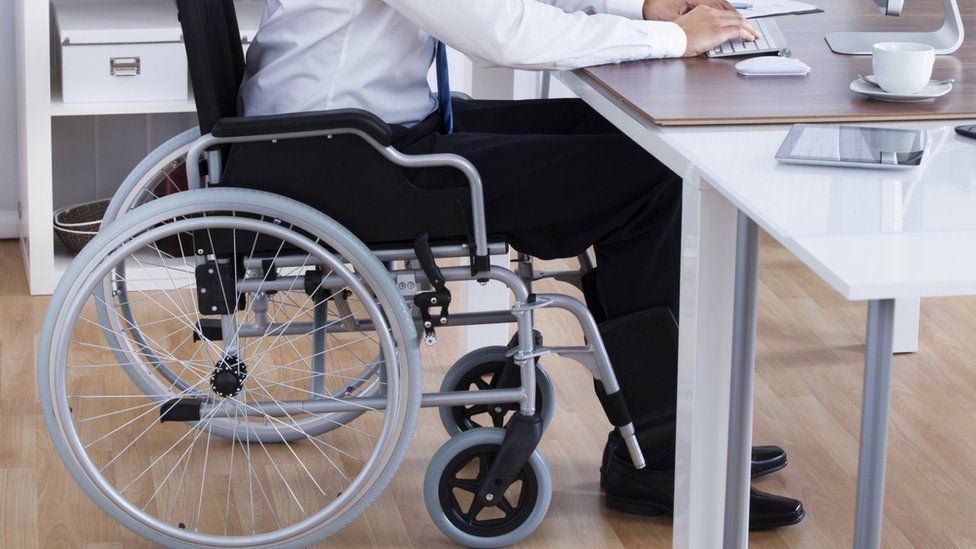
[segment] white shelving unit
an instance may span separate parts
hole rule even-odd
[[[192,96],[186,101],[144,102],[110,103],[64,103],[61,98],[60,89],[52,88],[51,95],[50,113],[52,117],[121,115],[132,114],[157,114],[190,113],[195,112],[194,100]]]
[[[15,27],[17,102],[17,125],[19,164],[19,199],[18,210],[22,249],[31,295],[51,294],[73,257],[56,240],[52,225],[53,212],[71,183],[56,180],[56,150],[70,151],[78,149],[80,157],[90,152],[89,158],[79,158],[74,161],[98,165],[98,151],[87,151],[91,144],[81,142],[79,129],[93,133],[102,125],[102,132],[111,134],[111,128],[130,124],[132,120],[121,118],[127,115],[146,115],[141,122],[149,135],[156,115],[187,114],[185,126],[192,123],[189,114],[195,111],[192,95],[188,101],[158,102],[63,103],[59,79],[53,71],[54,48],[58,45],[51,37],[52,6],[47,0],[14,0]],[[165,133],[175,122],[170,118],[164,128],[157,128],[162,134],[146,138],[146,152],[160,140],[170,136]],[[135,158],[127,159],[133,165],[139,161],[138,151]]]

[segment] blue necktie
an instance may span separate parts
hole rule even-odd
[[[442,126],[444,133],[448,134],[453,133],[454,126],[453,113],[453,107],[450,86],[448,60],[446,47],[443,42],[437,42],[435,50],[436,54],[436,72],[438,91],[438,104],[442,122]]]

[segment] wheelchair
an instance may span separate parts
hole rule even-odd
[[[201,126],[169,140],[137,166],[113,198],[100,234],[76,257],[56,290],[41,330],[37,370],[44,419],[60,458],[87,495],[118,522],[155,543],[184,547],[294,547],[321,541],[354,520],[380,495],[406,456],[422,407],[437,407],[450,439],[430,460],[422,487],[425,506],[435,525],[455,542],[472,547],[501,547],[523,540],[542,522],[551,500],[552,479],[537,446],[554,408],[554,392],[539,360],[550,353],[572,358],[593,373],[612,423],[621,430],[634,464],[644,465],[633,427],[593,316],[581,302],[565,295],[532,293],[532,282],[551,276],[572,282],[580,273],[535,273],[529,257],[519,254],[516,269],[490,265],[489,256],[509,253],[505,238],[487,234],[479,172],[464,158],[445,154],[410,156],[393,149],[391,128],[369,112],[350,110],[238,118],[238,93],[245,66],[232,0],[177,0]],[[456,361],[436,393],[422,393],[421,343],[435,344],[438,329],[495,323],[515,323],[518,332],[509,344],[476,350]],[[501,281],[514,295],[514,305],[502,311],[453,313],[449,281]],[[534,312],[545,308],[565,309],[580,321],[587,343],[577,346],[547,347],[533,327]],[[420,167],[457,170],[462,186],[434,191],[413,187],[407,174]],[[339,189],[315,183],[321,174],[350,183]],[[468,260],[469,266],[441,267],[438,259]],[[581,271],[593,267],[583,257]]]

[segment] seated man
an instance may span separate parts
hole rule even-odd
[[[395,128],[395,147],[408,154],[454,153],[471,160],[483,177],[488,229],[492,234],[504,234],[518,251],[543,259],[574,257],[595,245],[599,270],[586,281],[588,306],[599,321],[648,463],[646,470],[634,469],[618,435],[611,433],[600,474],[607,505],[620,511],[648,515],[672,513],[677,362],[676,358],[681,180],[579,100],[525,101],[458,101],[451,107],[448,94],[433,95],[426,79],[435,55],[444,56],[439,39],[481,63],[520,69],[566,69],[631,60],[698,55],[731,38],[754,40],[759,34],[723,0],[267,0],[265,19],[250,50],[242,96],[247,116],[344,108],[361,108],[375,113]],[[767,528],[797,523],[804,517],[800,501],[753,491],[751,527]],[[413,184],[428,188],[466,184],[455,170],[428,169],[415,172]],[[754,449],[754,475],[785,467],[786,457],[778,447]]]

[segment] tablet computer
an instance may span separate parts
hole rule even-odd
[[[791,129],[776,156],[777,161],[784,163],[884,169],[908,169],[918,167],[924,155],[927,140],[926,132],[919,130],[812,124],[796,124]]]

